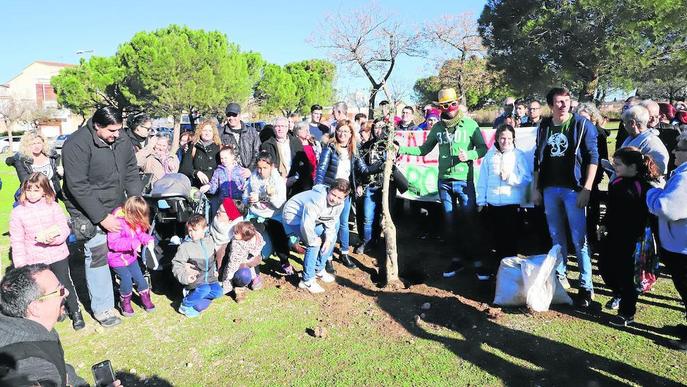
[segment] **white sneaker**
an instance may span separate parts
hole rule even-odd
[[[315,279],[310,279],[312,280],[306,281],[301,280],[298,285],[299,288],[308,290],[311,293],[315,294],[319,293],[323,293],[325,290],[317,283]]]
[[[324,270],[321,271],[316,273],[316,277],[325,283],[331,283],[335,281],[335,276],[332,275]]]

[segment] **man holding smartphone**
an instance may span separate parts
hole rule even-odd
[[[5,276],[0,283],[0,349],[2,362],[10,359],[14,361],[14,366],[0,363],[0,366],[9,366],[33,383],[44,384],[83,386],[89,385],[85,380],[77,376],[73,367],[65,363],[63,350],[57,332],[53,329],[60,316],[64,314],[64,303],[68,292],[46,264],[34,264],[11,270]]]

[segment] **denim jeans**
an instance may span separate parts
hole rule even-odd
[[[343,205],[343,209],[340,216],[338,227],[338,240],[340,244],[340,250],[343,255],[349,253],[349,243],[350,233],[348,221],[349,219],[351,208],[351,195],[348,195],[344,201]]]
[[[314,278],[316,273],[323,270],[326,262],[329,257],[331,257],[334,248],[335,240],[330,242],[328,248],[325,252],[320,253],[321,245],[319,244],[307,246],[303,261],[303,281],[308,281]],[[289,236],[295,235],[302,239],[299,225],[296,226],[284,224],[285,233]],[[317,224],[315,228],[315,234],[323,238],[325,234],[323,224]]]
[[[475,231],[476,194],[473,180],[464,181],[460,180],[439,179],[438,184],[439,196],[443,207],[445,226],[444,233],[447,241],[454,241],[457,254],[471,255],[474,249],[469,246],[479,244],[474,242],[474,237],[479,234]]]
[[[186,297],[184,297],[182,301],[182,305],[186,307],[194,307],[200,300],[206,299],[213,300],[220,297],[224,294],[223,292],[223,288],[217,281],[212,283],[199,285],[199,286],[189,292]]]
[[[84,243],[85,273],[89,295],[91,302],[91,310],[95,316],[114,308],[114,298],[112,280],[109,267],[107,263],[107,254],[108,250],[107,243],[107,236],[99,229],[97,235]]]
[[[580,274],[580,288],[593,292],[591,259],[588,244],[586,230],[586,209],[577,207],[576,201],[578,193],[573,189],[561,187],[546,187],[543,192],[543,198],[546,217],[552,242],[562,247],[563,260],[557,268],[557,275],[562,278],[566,276],[567,254],[566,218],[572,235],[572,241],[576,253]]]
[[[369,186],[364,190],[363,203],[363,241],[366,243],[370,241],[373,237],[373,235],[379,236],[379,228],[381,215],[381,211],[382,189],[379,187],[373,186]]]
[[[140,268],[138,261],[136,261],[127,266],[117,267],[113,267],[112,270],[117,274],[120,279],[120,284],[119,291],[121,295],[132,294],[133,283],[136,284],[138,292],[140,292],[148,289],[148,284]]]

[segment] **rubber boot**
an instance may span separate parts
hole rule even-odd
[[[155,310],[155,306],[151,300],[150,289],[147,289],[140,292],[139,293],[141,300],[142,303],[146,312],[152,312]]]
[[[129,317],[133,316],[134,312],[134,311],[131,305],[132,293],[128,293],[130,294],[124,294],[120,295],[120,306],[122,314],[125,317]]]

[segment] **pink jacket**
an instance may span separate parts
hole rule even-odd
[[[71,232],[66,217],[61,207],[56,203],[48,204],[43,198],[39,202],[20,205],[13,209],[10,216],[9,227],[13,261],[15,268],[37,263],[50,264],[65,259],[69,256],[69,251],[65,242]],[[36,236],[43,231],[56,226],[60,233],[51,244],[44,244],[36,241]]]
[[[113,212],[120,222],[121,230],[115,233],[109,231],[107,237],[109,251],[107,257],[108,263],[110,267],[119,267],[128,266],[137,260],[139,247],[143,248],[148,243],[153,240],[153,237],[139,228],[133,229],[125,220],[121,208],[117,208]]]

